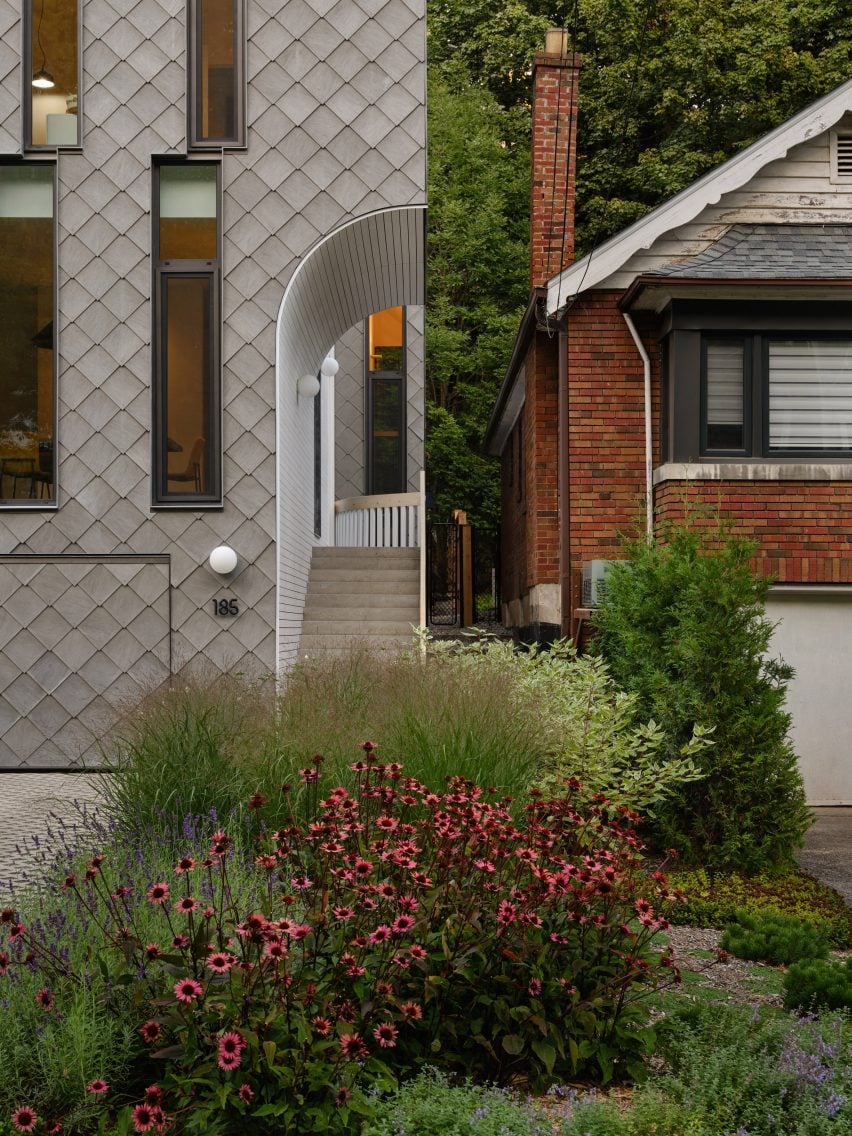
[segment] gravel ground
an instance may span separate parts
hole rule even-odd
[[[696,957],[692,952],[699,951],[716,953],[723,932],[716,929],[675,926],[667,932],[675,963],[681,971],[689,971],[703,975],[706,984],[725,993],[729,1002],[783,1006],[783,997],[779,994],[760,991],[759,987],[752,980],[760,973],[758,963],[730,956],[726,962],[720,962],[713,958]]]

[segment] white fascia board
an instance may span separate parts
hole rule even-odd
[[[558,312],[567,301],[581,292],[594,288],[623,266],[634,253],[649,247],[663,234],[695,219],[706,206],[716,203],[725,194],[741,187],[766,165],[785,156],[789,149],[830,129],[852,106],[852,79],[843,84],[713,170],[550,280],[547,292],[547,312],[552,315]]]

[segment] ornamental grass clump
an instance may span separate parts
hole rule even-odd
[[[660,911],[673,897],[661,872],[639,894],[640,850],[631,812],[610,818],[605,799],[590,800],[575,781],[557,801],[533,797],[517,823],[502,800],[457,777],[436,794],[395,764],[379,762],[371,742],[353,767],[354,787],[320,791],[322,757],[301,771],[308,819],[294,813],[273,831],[263,819],[268,801],[258,793],[248,803],[255,888],[246,902],[245,871],[232,835],[219,828],[204,849],[181,856],[169,873],[131,890],[99,853],[81,871],[67,873],[60,892],[103,928],[104,948],[96,955],[104,1004],[133,1025],[136,1045],[131,1066],[95,1095],[104,1131],[242,1133],[346,1132],[374,1110],[375,1096],[427,1063],[467,1075],[539,1086],[577,1075],[637,1076],[652,1039],[641,994],[661,979],[677,978],[670,956],[649,949],[654,935],[669,925]],[[81,981],[62,956],[10,908],[3,913],[8,973],[34,966],[58,1013]],[[39,1109],[36,1100],[6,1101],[8,1108]]]

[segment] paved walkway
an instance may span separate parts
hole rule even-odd
[[[41,773],[0,773],[0,881],[20,880],[34,849],[34,836],[41,843],[49,829],[56,827],[55,817],[61,817],[69,827],[76,821],[79,807],[97,802],[97,795],[90,778],[83,774]],[[803,868],[837,890],[852,907],[852,808],[817,808],[815,821],[797,858]],[[22,851],[26,847],[31,851],[29,856]]]

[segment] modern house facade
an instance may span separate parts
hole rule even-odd
[[[768,613],[778,624],[773,645],[798,671],[789,693],[795,735],[811,804],[851,803],[849,644],[852,640],[852,330],[852,82],[847,82],[578,261],[571,263],[572,233],[560,234],[562,207],[571,190],[549,185],[554,158],[546,159],[548,137],[571,137],[567,115],[558,126],[545,101],[532,181],[558,209],[541,237],[533,225],[533,293],[489,428],[489,449],[503,458],[504,620],[527,639],[581,634],[591,606],[582,581],[620,555],[621,538],[641,519],[651,538],[659,523],[679,519],[690,503],[701,502],[731,517],[735,531],[758,542],[757,569],[774,578]],[[536,68],[562,82],[561,107],[573,109],[577,74],[573,58],[543,56]]]
[[[423,0],[24,0],[0,0],[0,463],[0,767],[62,767],[84,758],[119,709],[185,665],[256,674],[285,670],[297,658],[312,551],[340,541],[340,499],[419,492],[423,429],[422,329],[425,177],[425,8]],[[234,568],[227,556],[211,569],[210,552],[224,545],[237,555]]]

